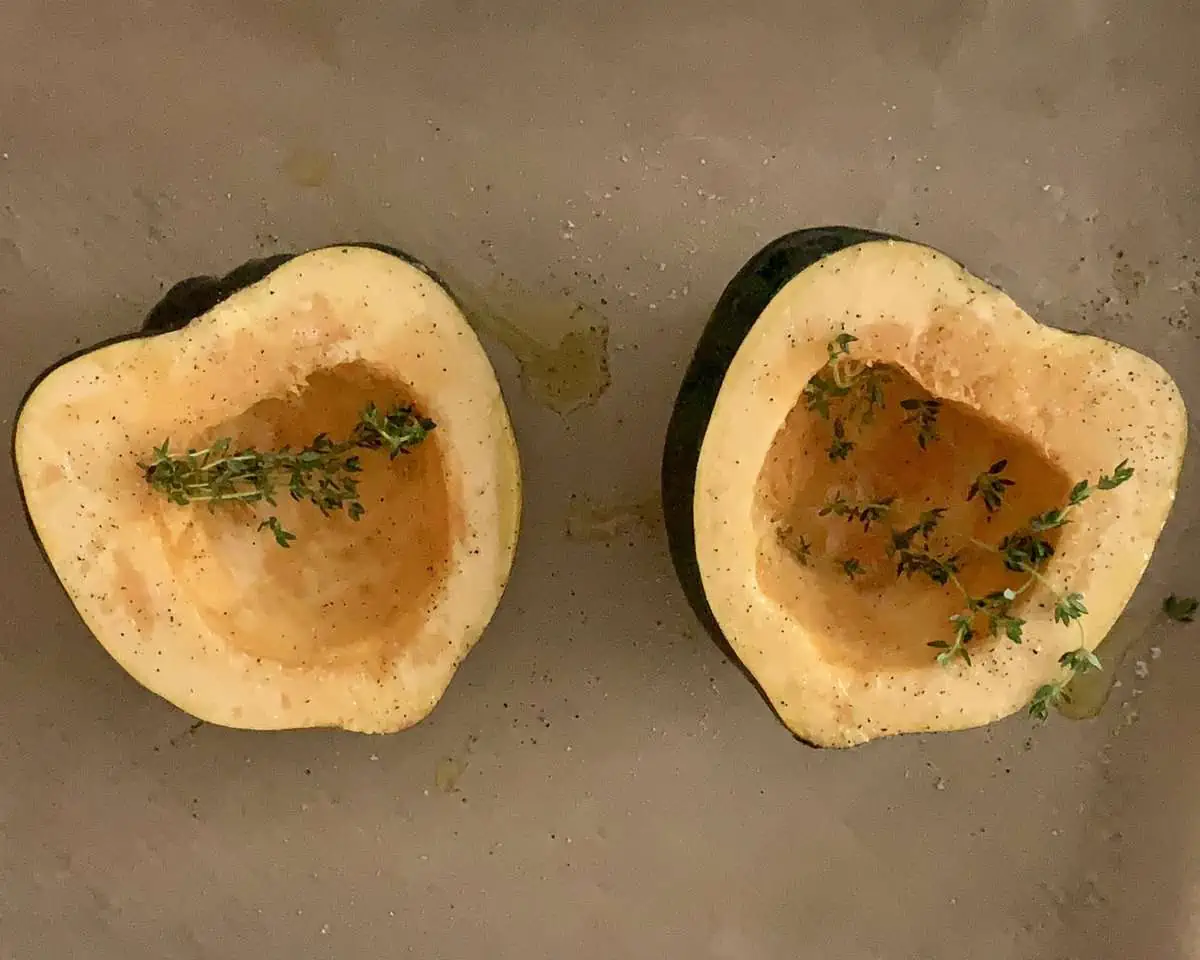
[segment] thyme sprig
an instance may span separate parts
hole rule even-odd
[[[364,409],[347,440],[334,442],[324,432],[298,451],[287,446],[271,451],[259,451],[249,447],[234,450],[230,437],[220,438],[207,447],[173,454],[166,439],[154,452],[149,463],[138,462],[149,485],[176,505],[207,503],[211,509],[220,504],[264,502],[275,507],[282,490],[295,501],[306,501],[317,507],[325,517],[343,509],[352,521],[360,519],[365,510],[359,498],[358,475],[362,469],[358,450],[383,450],[393,459],[422,442],[437,424],[415,412],[411,406],[397,406],[384,413],[373,402]],[[260,523],[257,529],[269,531],[280,546],[287,548],[295,538],[273,514]]]
[[[916,523],[903,530],[897,531],[892,529],[890,541],[887,548],[889,556],[894,556],[897,552],[909,550],[919,535],[928,549],[931,537],[947,510],[944,506],[921,512]]]
[[[1008,464],[1007,459],[1001,459],[992,464],[987,470],[979,474],[971,485],[967,497],[968,503],[979,495],[988,513],[992,513],[998,511],[1002,505],[1005,492],[1007,488],[1014,485],[1015,481],[1002,475]]]
[[[922,512],[913,524],[902,528],[890,527],[885,551],[895,561],[897,577],[924,576],[937,586],[951,586],[962,595],[963,607],[951,616],[953,639],[930,641],[928,646],[937,650],[936,660],[945,666],[959,659],[971,665],[970,643],[981,635],[1006,638],[1013,644],[1022,644],[1026,620],[1015,613],[1013,607],[1023,594],[1037,584],[1048,590],[1053,598],[1053,616],[1056,623],[1079,626],[1082,642],[1069,663],[1078,671],[1095,658],[1087,650],[1081,619],[1089,612],[1082,593],[1060,589],[1045,576],[1044,568],[1055,552],[1048,533],[1068,523],[1071,513],[1097,491],[1114,489],[1132,477],[1133,471],[1125,460],[1109,474],[1102,474],[1094,484],[1085,480],[1074,485],[1063,505],[1033,516],[994,545],[973,539],[970,543],[998,557],[1008,571],[1026,574],[1024,582],[976,597],[959,579],[966,560],[962,549],[935,549],[931,540],[948,508],[940,507]],[[834,516],[861,523],[865,532],[874,524],[886,522],[898,504],[894,495],[855,503],[836,490],[817,511],[819,516]],[[1003,492],[1012,483],[1000,484],[1007,462],[1001,459],[980,475],[986,479],[973,488],[975,495],[998,495],[997,511],[1003,503]],[[833,562],[852,581],[866,570],[855,557],[842,557]],[[1042,698],[1045,703],[1053,703],[1062,690]]]
[[[806,567],[810,565],[813,546],[810,540],[802,534],[796,534],[790,526],[784,525],[777,529],[777,536],[780,543],[797,561],[800,565]]]
[[[897,576],[905,576],[910,579],[917,574],[924,575],[938,586],[944,586],[954,581],[957,574],[961,572],[962,558],[961,553],[947,552],[936,554],[927,550],[916,550],[909,548],[900,548],[895,555],[897,566]]]
[[[1071,671],[1071,675],[1067,679],[1054,681],[1041,686],[1036,690],[1028,708],[1029,714],[1040,721],[1045,721],[1051,707],[1070,702],[1071,698],[1067,691],[1068,684],[1077,676],[1092,670],[1102,670],[1101,660],[1084,646],[1063,654],[1058,661],[1062,667]]]
[[[957,577],[958,571],[939,566],[932,571],[919,568],[937,582],[942,575],[963,594],[964,609],[950,618],[955,625],[955,642],[932,641],[928,645],[941,651],[936,658],[945,666],[958,656],[970,663],[966,645],[976,635],[975,624],[980,616],[986,618],[989,635],[996,636],[1002,634],[1015,644],[1022,643],[1024,620],[1012,614],[1012,606],[1022,593],[1039,583],[1054,597],[1054,621],[1068,627],[1073,623],[1078,626],[1083,644],[1071,654],[1071,665],[1096,660],[1087,650],[1081,619],[1088,611],[1082,594],[1074,591],[1061,591],[1043,575],[1044,566],[1054,553],[1053,546],[1043,533],[1066,524],[1071,512],[1098,490],[1111,490],[1130,479],[1134,472],[1123,460],[1111,474],[1101,476],[1095,485],[1082,480],[1072,488],[1065,505],[1034,516],[1022,527],[1004,537],[997,547],[972,539],[974,545],[999,555],[1007,570],[1027,574],[1026,582],[1015,588],[1006,588],[981,597],[973,597]],[[1043,698],[1043,705],[1055,702],[1064,694],[1060,688]]]
[[[937,399],[929,399],[925,400],[910,398],[901,401],[900,406],[908,413],[903,421],[903,425],[916,425],[918,429],[917,440],[919,446],[923,451],[933,442],[939,438],[937,431],[937,422],[940,414],[942,402]]]
[[[967,645],[976,635],[972,625],[972,617],[966,614],[955,614],[949,619],[954,625],[955,633],[953,643],[942,641],[932,641],[928,646],[941,649],[936,658],[939,664],[946,666],[953,662],[956,658],[961,658],[969,667],[972,663],[971,658]]]
[[[828,450],[828,456],[831,461],[845,460],[856,445],[847,438],[845,424],[841,417],[834,420],[832,428],[833,438]]]
[[[831,415],[831,403],[849,394],[849,388],[839,385],[831,375],[823,375],[819,373],[813,376],[804,387],[803,395],[807,409],[818,414],[822,419],[829,420]]]
[[[806,408],[826,420],[832,420],[833,437],[827,452],[831,461],[845,460],[856,444],[849,437],[850,424],[868,425],[873,421],[877,410],[885,407],[884,386],[890,378],[886,369],[857,361],[850,356],[850,345],[859,339],[843,331],[827,344],[828,361],[821,371],[814,375],[804,387],[803,396]]]
[[[833,437],[827,452],[831,461],[845,460],[856,444],[848,436],[850,424],[868,425],[873,422],[877,410],[885,408],[884,386],[891,378],[886,367],[861,362],[851,357],[851,345],[859,339],[843,331],[827,343],[827,361],[824,367],[809,379],[802,392],[806,408],[826,420],[832,420]],[[909,398],[901,401],[900,406],[906,413],[902,424],[917,426],[917,441],[922,450],[938,439],[937,424],[943,402],[935,398],[925,399]]]
[[[856,342],[858,338],[844,331],[827,344],[828,359],[828,363],[832,365],[836,364],[840,357],[849,355],[850,351],[849,346],[851,343]]]
[[[818,511],[819,516],[831,515],[845,518],[852,522],[862,522],[864,531],[869,531],[871,524],[882,520],[886,517],[895,501],[895,497],[887,497],[861,504],[852,503],[840,492],[836,492]]]

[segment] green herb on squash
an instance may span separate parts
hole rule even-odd
[[[1058,680],[1040,686],[1035,693],[1028,707],[1029,715],[1043,722],[1048,718],[1049,708],[1072,701],[1066,688],[1074,677],[1090,671],[1102,669],[1101,661],[1094,653],[1086,648],[1082,647],[1063,654],[1059,661],[1061,666],[1071,671],[1071,676],[1064,680]]]
[[[349,438],[338,443],[321,433],[307,446],[295,451],[288,447],[263,452],[248,447],[234,451],[231,438],[220,438],[206,448],[173,454],[166,440],[155,451],[150,463],[139,463],[147,482],[174,504],[184,506],[194,503],[220,504],[264,502],[274,507],[282,490],[296,501],[308,501],[327,516],[342,509],[355,522],[366,512],[359,498],[357,475],[362,469],[357,450],[382,450],[394,459],[422,442],[437,424],[417,414],[410,406],[397,406],[384,414],[373,402],[364,409]],[[259,523],[258,530],[268,530],[281,547],[287,548],[297,536],[284,528],[274,514]]]
[[[994,545],[972,539],[972,545],[998,557],[1007,571],[1027,575],[1025,582],[977,597],[968,591],[958,576],[965,562],[962,551],[930,549],[930,539],[948,508],[940,507],[923,512],[916,523],[900,530],[890,526],[886,552],[896,561],[896,577],[924,576],[937,586],[951,586],[963,595],[964,608],[951,616],[953,640],[933,640],[926,645],[939,651],[935,659],[945,667],[960,659],[969,667],[972,662],[968,645],[980,635],[979,620],[984,620],[987,637],[1004,637],[1014,644],[1022,644],[1025,621],[1011,609],[1021,595],[1037,583],[1052,592],[1054,621],[1065,626],[1078,624],[1083,637],[1081,619],[1089,612],[1081,592],[1059,590],[1043,574],[1046,563],[1054,554],[1054,546],[1045,534],[1068,523],[1071,514],[1097,492],[1114,489],[1130,479],[1134,472],[1126,459],[1094,482],[1082,479],[1071,488],[1066,503],[1031,517],[1026,523]],[[818,516],[835,516],[862,522],[864,533],[883,521],[899,506],[894,495],[856,503],[836,491],[818,511]],[[1002,457],[977,476],[967,492],[967,502],[979,497],[990,515],[1002,509],[1006,492],[1016,482],[1003,474],[1009,462]],[[918,427],[918,444],[923,450],[936,439],[940,401],[907,399],[900,404],[908,413],[903,422]],[[838,365],[847,361],[854,338],[843,333],[828,344],[830,379],[812,395],[828,399],[830,382],[848,394],[853,385],[839,377]],[[1066,697],[1063,684],[1052,683],[1040,688],[1029,711],[1037,716]],[[1096,657],[1083,645],[1063,657],[1062,664],[1076,673],[1101,666]],[[846,459],[855,445],[846,439],[844,420],[833,420],[834,445],[830,450],[830,459]],[[837,559],[834,563],[852,582],[867,570],[855,557]],[[1193,615],[1198,604],[1169,597],[1167,614],[1183,619]],[[808,562],[812,544],[805,543],[804,564]],[[920,537],[924,548],[915,546]]]
[[[1009,462],[1005,459],[1001,459],[992,464],[988,469],[978,475],[969,490],[967,497],[968,502],[979,496],[989,514],[1000,510],[1006,489],[1016,482],[1001,475]]]

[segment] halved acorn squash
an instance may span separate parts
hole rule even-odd
[[[1140,581],[1173,502],[1186,443],[1187,416],[1179,391],[1159,365],[1129,348],[1040,325],[1005,295],[934,249],[862,229],[832,227],[798,231],[767,246],[729,283],[701,339],[678,396],[663,459],[663,493],[673,558],[689,600],[708,628],[731,648],[791,732],[814,745],[844,747],[895,733],[960,729],[987,724],[1032,704],[1035,713],[1060,696],[1071,669],[1085,669]]]
[[[384,733],[411,726],[430,712],[495,611],[512,566],[520,518],[520,479],[517,452],[506,407],[490,362],[452,295],[428,270],[398,251],[371,245],[345,245],[253,262],[225,277],[184,280],[151,312],[141,333],[92,348],[53,367],[29,390],[15,425],[14,456],[29,518],[46,556],[86,624],[116,660],[142,684],[201,720],[254,730],[328,726]],[[151,481],[164,442],[201,471],[246,452],[288,450],[292,466],[336,458],[338,487],[321,486],[318,473],[285,474],[272,506],[249,489],[248,504],[189,502],[182,481],[172,503]],[[361,418],[372,404],[430,428],[423,441],[391,459],[368,443],[354,455],[318,436],[362,438]]]

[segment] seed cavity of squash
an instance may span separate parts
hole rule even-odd
[[[756,496],[760,535],[757,573],[763,593],[793,613],[823,645],[822,656],[868,672],[931,665],[930,640],[954,636],[949,620],[962,609],[962,596],[923,577],[899,577],[881,523],[870,527],[822,509],[839,497],[858,505],[888,500],[888,521],[899,529],[917,523],[921,513],[944,507],[933,541],[948,551],[966,549],[960,580],[972,596],[982,596],[1022,581],[991,557],[969,552],[972,538],[993,544],[1028,518],[1065,502],[1073,480],[1047,460],[1032,443],[963,404],[937,399],[901,367],[882,363],[876,370],[886,378],[882,400],[870,423],[842,426],[843,441],[855,445],[846,457],[832,457],[829,452],[839,442],[833,417],[825,418],[801,401],[790,412],[773,441],[758,478]],[[1011,479],[1003,511],[990,512],[979,498],[966,500],[976,476],[1000,460],[1007,460],[1004,476]],[[919,414],[937,400],[936,439],[923,435]],[[975,642],[974,653],[1007,639],[981,636]],[[795,547],[802,539],[810,555],[798,558]],[[1056,544],[1058,531],[1049,531],[1047,539]],[[1024,597],[1012,609],[1019,616]]]
[[[277,513],[284,526],[300,534],[287,551],[257,531],[253,509],[224,504],[219,511],[159,504],[161,523],[188,524],[188,536],[164,536],[179,582],[187,585],[197,609],[208,624],[246,654],[285,666],[378,663],[382,670],[436,604],[449,568],[456,524],[439,439],[435,430],[409,457],[362,457],[361,498],[368,508],[357,522],[338,514],[325,517],[308,505],[283,496],[269,512]],[[312,374],[294,395],[266,399],[199,436],[186,438],[188,446],[203,446],[214,437],[232,437],[235,446],[304,446],[319,432],[346,433],[368,402],[421,403],[404,383],[381,375],[365,364],[354,361]]]

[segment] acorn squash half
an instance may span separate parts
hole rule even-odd
[[[495,611],[513,563],[520,517],[520,473],[509,417],[492,366],[453,296],[426,268],[392,248],[351,244],[252,262],[223,278],[192,278],[173,286],[136,335],[103,344],[59,363],[35,383],[19,409],[13,450],[27,513],[43,551],[88,627],[116,660],[143,685],[200,719],[232,727],[266,729],[330,726],[366,732],[395,732],[427,716]],[[319,435],[348,436],[369,405],[416,411],[431,430],[405,457],[361,450],[353,510],[327,509],[280,491],[274,503],[172,503],[151,485],[146,463],[165,440],[176,450],[205,450],[227,437],[232,451],[304,450]],[[282,543],[259,527],[268,513],[289,533]]]
[[[728,284],[700,341],[677,398],[663,460],[663,493],[672,555],[685,590],[702,621],[738,658],[790,731],[814,745],[845,747],[894,733],[965,729],[995,721],[1056,690],[1099,644],[1129,600],[1146,567],[1174,499],[1186,442],[1187,416],[1179,391],[1160,366],[1130,348],[1040,325],[1003,293],[934,249],[857,228],[832,227],[798,231],[767,246]]]

